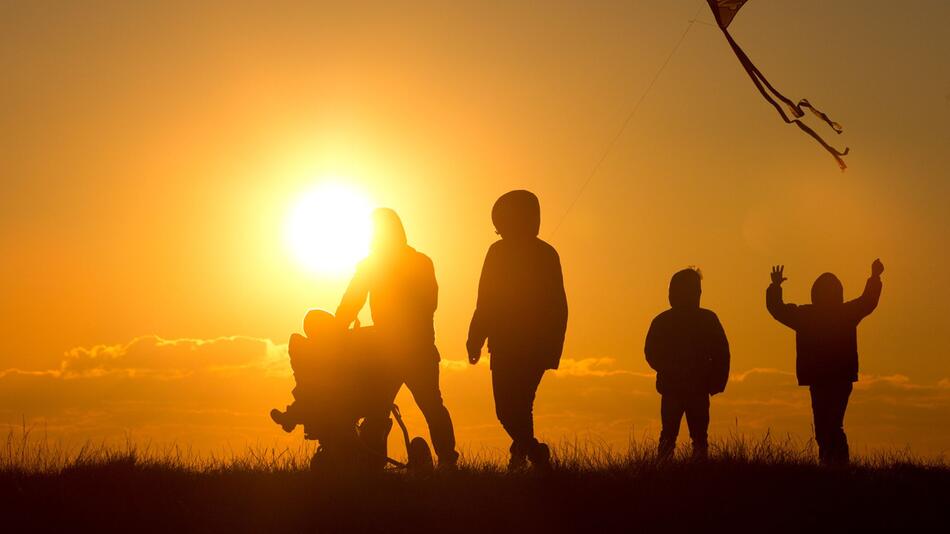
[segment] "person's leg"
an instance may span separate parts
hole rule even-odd
[[[456,444],[453,425],[448,410],[444,405],[439,386],[439,365],[437,361],[431,361],[413,365],[407,374],[405,383],[423,414],[428,426],[433,446],[441,464],[454,464],[458,458],[458,454],[455,449]]]
[[[515,469],[525,466],[528,452],[526,441],[532,437],[530,431],[526,431],[523,419],[519,416],[524,412],[520,407],[523,403],[521,396],[522,391],[517,371],[513,369],[496,366],[492,371],[492,389],[496,415],[503,428],[513,441],[510,449],[511,457],[508,468]]]
[[[827,464],[831,462],[833,445],[830,434],[834,427],[833,416],[830,417],[828,388],[824,385],[818,385],[816,384],[809,387],[810,392],[813,416],[813,423],[815,435],[815,439],[818,446],[820,463]]]
[[[686,418],[692,443],[692,454],[695,459],[705,459],[708,455],[708,436],[710,397],[704,391],[698,394],[690,396],[685,406],[685,410]]]
[[[540,444],[534,436],[533,417],[533,404],[538,387],[545,370],[536,368],[502,367],[496,366],[492,371],[493,394],[496,414],[504,429],[512,439],[510,468],[524,467],[526,458],[530,458],[535,465],[548,465],[550,454],[546,445]]]
[[[849,447],[846,434],[843,428],[844,419],[848,402],[853,386],[851,382],[835,385],[829,402],[828,415],[828,427],[829,439],[832,444],[830,462],[837,464],[849,464]]]
[[[678,435],[681,421],[684,411],[683,403],[679,395],[669,393],[661,395],[661,423],[662,425],[658,447],[658,456],[662,459],[666,459],[671,457],[675,449],[676,440]]]
[[[525,369],[519,379],[522,396],[518,407],[523,421],[525,437],[525,447],[528,452],[528,457],[535,468],[545,469],[550,467],[550,451],[547,445],[538,441],[534,435],[533,412],[533,404],[535,400],[537,390],[546,369],[534,369]]]

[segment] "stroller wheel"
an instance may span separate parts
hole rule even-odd
[[[408,449],[408,461],[407,468],[410,473],[416,475],[426,475],[431,474],[434,470],[434,463],[431,451],[427,442],[421,437],[416,437],[411,440]]]

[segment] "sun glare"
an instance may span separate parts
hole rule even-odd
[[[370,216],[373,206],[366,196],[348,186],[338,183],[324,183],[303,194],[292,208],[287,220],[285,235],[288,247],[298,263],[309,271],[320,274],[339,274],[350,270],[368,251],[371,232]]]

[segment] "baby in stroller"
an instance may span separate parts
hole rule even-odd
[[[304,335],[292,334],[288,348],[296,385],[292,392],[295,400],[282,411],[273,408],[270,417],[287,432],[293,431],[297,425],[303,425],[306,439],[317,439],[321,444],[313,460],[313,467],[344,466],[383,467],[387,460],[387,439],[393,423],[389,416],[397,392],[401,384],[378,346],[373,327],[348,330],[341,328],[332,314],[321,310],[310,310],[304,318]]]

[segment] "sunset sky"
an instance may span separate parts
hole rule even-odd
[[[267,418],[270,408],[288,403],[292,386],[285,344],[308,308],[336,308],[353,265],[326,272],[309,270],[288,242],[288,219],[308,192],[332,182],[374,206],[390,206],[402,215],[412,245],[433,259],[441,291],[435,329],[443,360],[443,392],[464,451],[501,450],[507,439],[494,417],[487,364],[467,365],[464,344],[484,253],[495,238],[489,211],[499,194],[529,188],[542,199],[542,236],[560,251],[571,313],[562,369],[542,382],[536,410],[538,434],[552,441],[581,437],[623,448],[630,436],[656,438],[660,402],[641,349],[651,318],[666,308],[669,276],[689,264],[704,271],[703,304],[718,313],[731,343],[733,376],[725,393],[713,399],[711,432],[811,436],[808,390],[794,385],[794,334],[770,318],[763,303],[771,264],[786,264],[786,299],[806,303],[815,276],[831,270],[843,280],[846,298],[858,296],[877,256],[886,264],[881,305],[859,328],[861,374],[845,423],[854,449],[906,446],[926,455],[950,451],[950,179],[950,3],[940,0],[749,1],[729,29],[772,83],[792,98],[805,97],[844,126],[845,134],[825,136],[836,146],[851,146],[847,171],[796,128],[784,124],[759,96],[700,0],[648,1],[582,2],[83,2],[11,1],[0,6],[0,328],[0,426],[27,424],[74,444],[86,439],[138,439],[191,444],[202,449],[258,443],[300,443],[300,431],[288,437]],[[591,171],[698,10],[699,18],[575,206],[566,213]],[[426,428],[407,395],[399,397],[415,433]]]

